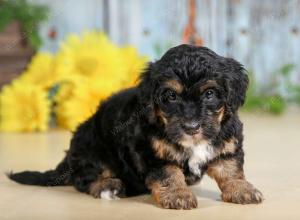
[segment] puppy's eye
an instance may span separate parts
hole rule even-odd
[[[172,91],[173,90],[168,90],[167,92],[166,90],[165,96],[166,100],[170,101],[174,101],[177,99],[177,95],[176,92]]]
[[[204,93],[206,99],[210,100],[215,97],[215,91],[213,89],[209,89],[205,91],[205,95]]]

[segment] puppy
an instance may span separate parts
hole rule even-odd
[[[262,193],[246,180],[243,170],[244,154],[242,146],[243,142],[243,126],[238,117],[237,111],[244,102],[248,82],[248,78],[242,65],[233,59],[220,56],[207,48],[187,45],[181,45],[170,49],[158,62],[150,63],[147,70],[141,75],[139,83],[136,87],[122,91],[112,96],[102,103],[96,113],[78,127],[71,141],[70,148],[62,162],[54,169],[42,173],[29,171],[8,175],[12,180],[25,184],[46,186],[73,185],[78,191],[87,193],[97,198],[116,199],[114,198],[133,196],[151,192],[154,199],[161,207],[173,209],[191,209],[197,207],[197,199],[188,186],[198,183],[205,173],[216,181],[221,191],[223,201],[241,204],[260,203],[263,199]]]

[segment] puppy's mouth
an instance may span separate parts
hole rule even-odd
[[[194,130],[184,130],[185,134],[192,136],[196,136],[200,134],[201,132],[201,128]]]
[[[202,134],[201,131],[197,133],[192,135],[185,133],[183,133],[182,137],[181,135],[180,141],[178,143],[183,146],[186,147],[192,147],[201,143],[204,139]]]
[[[198,129],[192,131],[188,131],[184,130],[180,139],[179,144],[180,144],[185,147],[192,147],[199,144],[200,143],[204,140],[204,137],[202,133],[203,132],[202,128],[198,128]]]

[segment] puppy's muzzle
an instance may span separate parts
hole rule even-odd
[[[182,124],[182,127],[185,132],[186,133],[190,135],[192,135],[196,134],[200,132],[200,123],[193,121],[189,122],[186,122]]]

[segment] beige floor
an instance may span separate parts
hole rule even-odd
[[[113,219],[126,219],[130,220],[163,219],[246,219],[300,219],[300,112],[295,111],[278,118],[260,115],[243,115],[243,120],[245,124],[245,142],[246,160],[245,169],[248,179],[264,193],[266,199],[262,205],[237,205],[220,202],[219,191],[214,181],[205,177],[201,184],[192,188],[198,198],[199,205],[198,209],[187,211],[165,210],[155,206],[149,195],[115,201],[102,201],[77,192],[72,187],[62,187],[48,188],[20,185],[9,181],[3,173],[10,170],[19,171],[24,169],[43,170],[55,166],[63,156],[63,149],[67,148],[70,137],[70,133],[55,131],[44,134],[0,134],[0,219]]]

